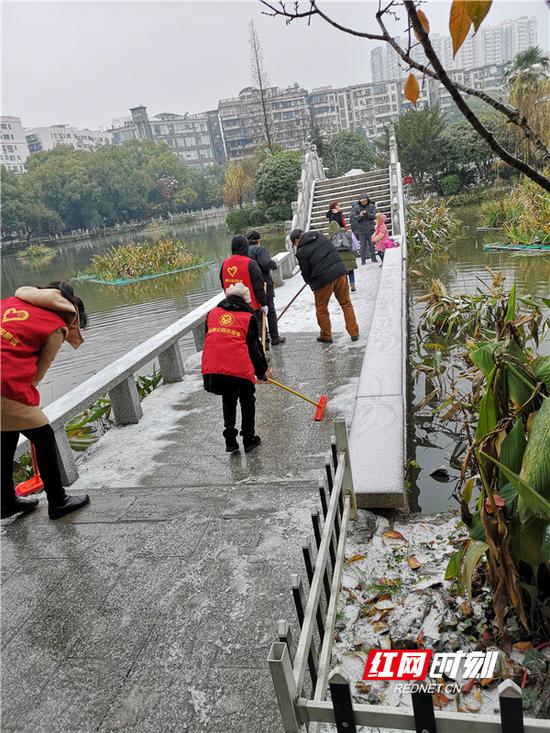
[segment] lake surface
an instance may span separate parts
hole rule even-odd
[[[129,350],[202,303],[220,290],[218,275],[221,262],[229,255],[231,237],[225,226],[198,224],[176,226],[171,234],[185,241],[193,252],[209,259],[212,263],[206,268],[121,287],[100,285],[81,281],[75,283],[75,288],[84,301],[90,316],[90,325],[85,333],[85,344],[76,352],[64,346],[41,386],[43,405],[51,402]],[[440,278],[450,292],[471,292],[481,285],[480,279],[490,281],[487,268],[505,273],[508,285],[516,279],[521,295],[548,296],[550,289],[550,256],[519,253],[483,252],[483,243],[498,240],[498,233],[478,234],[475,229],[480,223],[477,211],[463,208],[456,211],[466,228],[447,254],[433,263],[433,276]],[[52,260],[26,262],[14,255],[2,256],[2,296],[9,296],[21,285],[46,283],[50,280],[69,278],[88,266],[91,257],[120,242],[144,239],[146,234],[124,236],[82,241],[57,246]],[[456,506],[451,496],[458,471],[450,470],[450,481],[438,482],[429,475],[437,467],[446,466],[455,444],[454,437],[431,431],[429,424],[418,418],[415,422],[415,458],[421,469],[411,492],[411,504],[414,509],[433,512]],[[272,254],[285,250],[284,239],[280,236],[265,237],[264,241]],[[425,293],[424,283],[420,284],[412,274],[413,299]],[[412,306],[411,328],[415,330],[423,305]],[[421,382],[415,389],[415,402],[425,396]],[[191,352],[195,349],[189,335],[186,348]],[[145,367],[142,373],[151,373],[151,367]]]
[[[488,269],[506,274],[506,285],[511,286],[516,279],[519,294],[548,297],[550,290],[550,255],[518,252],[483,252],[483,243],[499,241],[499,232],[477,233],[475,228],[482,225],[478,209],[467,207],[455,209],[456,216],[464,223],[462,235],[453,243],[447,255],[434,261],[432,268],[434,278],[439,278],[450,293],[471,293],[483,286],[481,280],[490,283],[491,279]],[[412,509],[432,512],[443,511],[450,507],[455,509],[457,505],[451,495],[460,471],[449,467],[449,459],[456,444],[456,438],[440,431],[433,433],[432,422],[418,415],[414,420],[415,459],[420,467],[419,475],[410,493]],[[415,275],[411,273],[413,305],[411,315],[411,349],[414,350],[414,332],[418,324],[418,318],[425,308],[423,303],[416,303],[416,298],[426,293],[425,282],[418,283]],[[432,471],[442,466],[449,470],[449,481],[439,481],[429,475]],[[414,403],[426,396],[425,384],[422,379],[414,388]],[[550,354],[550,344],[547,339],[540,352]]]
[[[230,253],[231,236],[224,225],[210,225],[198,223],[175,226],[170,233],[188,244],[191,251],[208,259],[210,263],[208,267],[123,286],[102,285],[83,281],[72,282],[76,291],[83,300],[90,317],[88,327],[84,333],[85,342],[76,352],[67,346],[63,347],[40,387],[43,405],[50,403],[137,345],[172,323],[220,291],[219,272],[220,264]],[[109,247],[129,241],[154,240],[160,238],[143,233],[84,240],[59,245],[54,248],[55,256],[47,261],[36,259],[28,261],[15,255],[2,255],[2,297],[8,297],[21,285],[43,285],[50,281],[71,278],[88,267],[92,256],[105,252]],[[282,236],[266,236],[263,240],[272,255],[285,249],[284,240]],[[188,347],[192,351],[192,336],[186,338]],[[143,373],[151,373],[152,369],[145,367]]]

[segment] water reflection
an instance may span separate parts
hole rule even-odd
[[[212,263],[208,267],[124,286],[101,285],[83,281],[75,281],[75,288],[84,301],[90,316],[90,325],[86,332],[84,345],[76,352],[65,345],[41,385],[42,401],[44,405],[56,399],[132,348],[172,323],[221,290],[218,276],[220,264],[230,252],[231,236],[224,225],[196,222],[172,227],[172,236],[186,242],[192,252],[204,257]],[[14,254],[2,256],[2,297],[10,296],[21,285],[40,285],[52,280],[71,278],[86,269],[92,256],[104,252],[110,247],[133,241],[154,240],[167,235],[165,231],[152,236],[147,232],[123,234],[101,238],[80,240],[69,244],[60,244],[53,248],[54,257],[33,260],[23,266],[21,258]],[[264,241],[272,254],[285,250],[284,238],[281,234],[266,237]],[[190,336],[182,347],[192,349]],[[148,365],[143,371],[151,370]]]
[[[429,290],[432,277],[440,279],[450,293],[473,292],[491,280],[488,270],[505,272],[507,286],[516,279],[520,296],[548,297],[550,290],[550,256],[544,253],[502,252],[483,252],[483,243],[496,241],[496,232],[476,233],[476,227],[480,225],[480,214],[478,208],[459,208],[456,213],[465,225],[462,234],[452,246],[446,256],[430,261],[430,274],[422,277],[414,273],[410,277],[413,301],[411,316],[411,347],[414,348],[414,333],[425,305],[416,303],[416,298]],[[438,431],[434,433],[431,416],[419,415],[414,418],[413,457],[419,465],[413,472],[409,499],[413,510],[434,512],[457,506],[451,496],[459,471],[456,466],[450,466],[449,462],[457,441],[452,431],[438,425]],[[422,377],[413,388],[412,401],[417,402],[427,395],[434,386],[426,379]],[[449,481],[441,482],[429,475],[441,465],[449,470]],[[411,263],[412,268],[421,271],[428,262]],[[550,354],[550,345],[547,341],[542,350]]]

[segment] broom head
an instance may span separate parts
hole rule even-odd
[[[36,475],[30,479],[26,481],[20,483],[16,486],[15,490],[16,496],[23,497],[40,492],[44,489],[44,486],[41,477]]]
[[[325,413],[328,401],[328,395],[321,395],[318,402],[314,417],[314,421],[322,421]]]

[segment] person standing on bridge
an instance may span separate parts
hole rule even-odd
[[[1,436],[2,444],[1,467],[1,517],[6,518],[18,513],[28,513],[38,506],[38,499],[24,499],[16,497],[13,478],[13,465],[20,432],[35,446],[38,468],[48,500],[49,519],[57,519],[89,503],[88,495],[67,495],[63,487],[59,470],[54,432],[39,406],[40,396],[36,386],[44,376],[64,341],[77,349],[83,341],[79,330],[87,325],[87,317],[82,300],[75,295],[72,286],[67,282],[55,281],[42,288],[22,287],[17,290],[14,297],[3,299],[0,304],[2,322],[0,359],[1,377]]]
[[[262,326],[263,313],[268,316],[267,294],[264,285],[264,278],[257,262],[249,257],[249,241],[244,235],[235,235],[232,239],[231,245],[232,255],[223,262],[220,272],[220,279],[224,293],[232,285],[241,283],[249,290],[250,304],[255,316],[260,334]]]
[[[363,193],[358,201],[353,204],[350,216],[350,226],[352,231],[360,242],[360,248],[361,264],[365,265],[368,253],[372,262],[376,262],[376,253],[371,238],[375,228],[376,207],[375,202],[371,199],[367,193]]]
[[[271,275],[271,271],[277,269],[277,263],[270,256],[269,252],[261,243],[261,235],[256,231],[251,231],[247,236],[249,244],[248,256],[257,263],[262,273],[264,279],[267,299],[268,313],[267,317],[269,336],[273,345],[280,345],[286,343],[286,338],[280,335],[278,330],[277,315],[274,302],[275,294],[273,281]],[[266,348],[269,348],[269,341],[266,341]]]
[[[237,401],[241,404],[241,434],[245,452],[250,452],[261,443],[260,437],[255,434],[255,385],[256,377],[264,382],[271,374],[259,337],[257,322],[253,316],[250,291],[241,283],[236,283],[229,286],[226,291],[226,297],[208,315],[206,321],[206,335],[202,357],[202,369],[204,389],[208,392],[222,396],[224,427],[223,433],[227,452],[234,453],[238,452],[236,421]]]
[[[320,328],[320,334],[316,341],[323,343],[332,343],[332,329],[328,306],[331,296],[335,295],[343,312],[346,328],[353,342],[359,339],[359,330],[353,306],[351,302],[348,281],[348,271],[339,254],[329,240],[322,233],[313,230],[304,233],[301,229],[293,229],[289,236],[291,242],[296,248],[296,255],[303,278],[313,291],[315,300],[317,321]]]

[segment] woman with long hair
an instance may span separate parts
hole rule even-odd
[[[54,432],[40,406],[38,386],[65,340],[76,350],[83,342],[80,330],[87,326],[87,315],[82,300],[75,295],[71,284],[61,281],[53,281],[42,287],[20,287],[13,296],[0,301],[1,324],[0,339],[1,396],[0,405],[2,451],[1,456],[1,517],[5,518],[18,513],[31,511],[39,504],[37,499],[24,499],[16,497],[13,478],[13,467],[16,449],[21,433],[34,445],[38,467],[47,497],[49,518],[56,519],[80,508],[90,501],[87,495],[66,495],[59,470]]]

